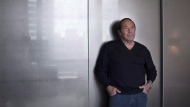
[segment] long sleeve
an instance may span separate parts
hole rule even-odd
[[[151,80],[153,82],[157,76],[156,69],[153,63],[150,53],[147,48],[143,45],[137,42],[136,41],[134,46],[131,50],[127,49],[127,48],[121,40],[116,40],[107,43],[100,49],[100,53],[98,57],[95,69],[95,71],[99,80],[102,85],[106,88],[110,85],[115,87],[121,91],[126,94],[133,94],[138,93],[142,91],[142,90],[138,88],[145,83],[145,71],[146,69],[147,80]]]
[[[147,80],[151,80],[153,83],[156,78],[157,74],[157,73],[154,63],[153,63],[151,55],[148,49],[147,50],[145,63],[145,67],[147,76]]]
[[[96,70],[97,77],[98,77],[100,81],[106,89],[107,86],[109,86],[109,79],[108,74],[109,76],[108,71],[108,53],[109,49],[108,51],[108,45],[106,44],[104,45],[103,45],[100,51],[99,56],[97,61]]]

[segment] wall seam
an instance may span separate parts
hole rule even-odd
[[[164,72],[163,65],[164,67],[163,63],[164,64],[163,60],[164,62],[163,58],[164,60],[163,45],[164,44],[163,40],[164,42],[163,37],[164,39],[163,34],[164,36],[163,31],[163,26],[164,28],[163,23],[163,0],[160,0],[160,59],[161,57],[160,66],[161,74],[160,81],[161,79],[160,84],[161,88],[160,86],[161,98],[160,96],[161,103],[161,107],[164,107]]]
[[[90,107],[90,104],[89,106],[90,102],[90,101],[89,97],[90,98],[89,94],[90,96],[89,91],[89,62],[90,64],[89,59],[89,0],[87,0],[87,37],[88,41],[87,39],[88,43],[88,85],[87,83],[88,87],[88,105],[87,103],[88,107]]]

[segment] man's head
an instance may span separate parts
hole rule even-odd
[[[123,19],[119,22],[119,26],[118,33],[120,36],[122,40],[127,41],[133,41],[135,37],[135,33],[136,29],[135,23],[129,18],[125,18]]]

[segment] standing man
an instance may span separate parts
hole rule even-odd
[[[135,23],[129,18],[125,18],[120,21],[119,25],[118,34],[120,35],[120,39],[119,40],[115,40],[108,43],[105,50],[104,50],[103,54],[100,55],[100,58],[97,64],[97,68],[96,70],[98,77],[110,96],[109,107],[146,107],[147,99],[147,95],[157,75],[155,66],[153,63],[150,52],[149,51],[145,46],[135,41],[134,42],[136,28]]]

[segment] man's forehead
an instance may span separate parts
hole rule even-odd
[[[134,26],[134,24],[124,23],[126,24],[122,24],[122,26]]]
[[[122,26],[134,26],[134,23],[130,20],[125,20],[122,22]]]

